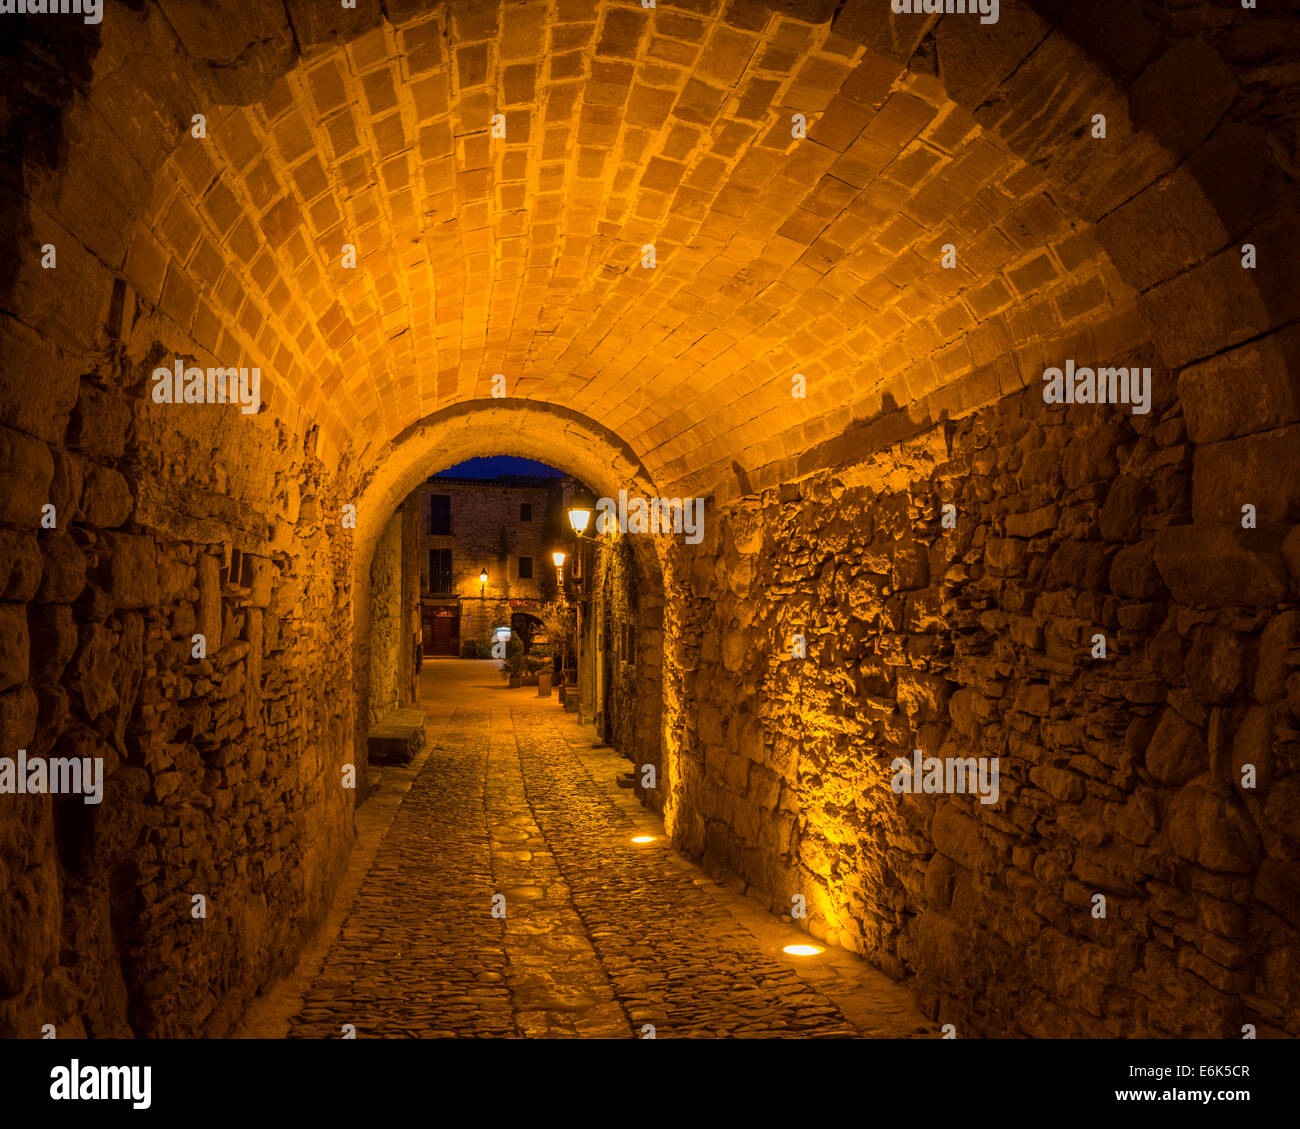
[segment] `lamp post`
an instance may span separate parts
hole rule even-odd
[[[595,498],[585,487],[581,487],[573,493],[568,510],[568,518],[578,543],[577,552],[581,554],[583,540],[590,540],[584,536],[595,507]],[[575,616],[575,664],[577,668],[578,686],[579,716],[581,717],[581,660],[582,602],[581,597],[576,601]]]

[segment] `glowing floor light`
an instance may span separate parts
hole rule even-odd
[[[641,843],[648,843],[656,841],[656,836],[642,835],[640,836],[636,836],[631,839],[631,842],[640,844]]]
[[[789,955],[802,956],[814,956],[820,954],[825,950],[818,946],[809,944],[792,944],[784,947],[783,951]]]

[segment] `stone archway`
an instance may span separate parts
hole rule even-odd
[[[636,497],[658,497],[658,490],[633,452],[615,436],[590,419],[556,405],[506,398],[459,405],[432,415],[407,430],[385,450],[361,490],[358,501],[352,601],[357,732],[354,746],[359,756],[365,751],[364,719],[370,715],[365,699],[369,686],[370,564],[377,540],[404,499],[419,484],[438,471],[477,456],[500,453],[504,449],[569,472],[603,496],[617,497],[621,489]],[[662,645],[663,560],[668,548],[665,538],[641,536],[630,538],[645,587],[638,631],[644,641],[638,665],[648,684],[656,689],[662,684],[665,656]],[[658,767],[664,721],[657,704],[648,700],[638,720],[639,744]]]

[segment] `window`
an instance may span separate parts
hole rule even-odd
[[[530,503],[520,503],[520,522],[530,522],[532,519],[532,507]]]
[[[531,580],[533,577],[533,558],[522,556],[518,558],[518,579],[523,580]]]
[[[451,518],[451,495],[430,495],[429,524],[429,534],[434,535],[448,535],[452,533]]]
[[[431,549],[429,553],[429,591],[437,593],[450,593],[452,588],[452,549]]]

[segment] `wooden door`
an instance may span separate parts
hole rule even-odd
[[[425,653],[431,655],[439,655],[456,657],[459,653],[459,617],[458,610],[453,608],[436,608],[426,610],[424,637]]]

